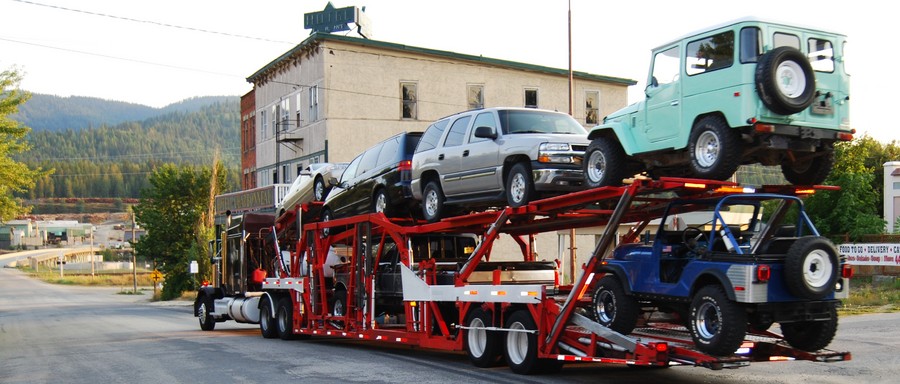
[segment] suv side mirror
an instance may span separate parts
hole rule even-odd
[[[493,127],[482,126],[475,128],[474,136],[480,138],[488,138],[493,140],[497,138],[497,133]]]

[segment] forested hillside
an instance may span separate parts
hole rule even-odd
[[[229,171],[229,180],[236,184],[240,150],[239,127],[239,102],[236,96],[225,101],[213,102],[195,112],[174,112],[137,122],[123,123],[119,125],[57,131],[32,131],[28,136],[33,148],[18,158],[30,166],[56,170],[53,174],[38,181],[36,187],[28,193],[20,196],[29,199],[55,197],[110,197],[131,198],[140,197],[140,191],[146,187],[149,174],[162,163],[211,165],[216,151]]]
[[[53,95],[39,94],[32,94],[31,98],[24,105],[20,106],[18,113],[10,116],[14,120],[19,121],[36,131],[54,131],[77,130],[107,125],[112,126],[127,122],[139,121],[173,112],[194,112],[212,103],[238,99],[234,96],[217,96],[197,97],[189,99],[160,108],[155,108],[144,105],[79,96],[62,97]]]

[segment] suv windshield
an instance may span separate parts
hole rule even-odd
[[[516,110],[500,110],[498,113],[503,134],[542,133],[587,135],[586,131],[579,123],[569,116],[564,114],[540,111]]]

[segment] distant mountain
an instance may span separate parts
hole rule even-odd
[[[175,112],[194,112],[217,102],[236,101],[240,99],[236,96],[216,96],[196,97],[175,103],[162,108],[155,108],[139,104],[107,100],[98,98],[78,96],[63,97],[43,94],[32,94],[31,98],[24,104],[19,107],[19,112],[10,117],[22,123],[36,131],[51,131],[56,132],[68,130],[80,130],[105,126],[114,126],[126,122],[143,121],[147,119]]]

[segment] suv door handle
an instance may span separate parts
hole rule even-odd
[[[672,106],[676,106],[679,105],[679,101],[677,100],[670,102],[671,107]]]
[[[439,154],[438,156],[438,160],[444,160],[444,154]]]
[[[464,150],[463,155],[463,157],[467,157],[469,154],[469,150]]]

